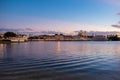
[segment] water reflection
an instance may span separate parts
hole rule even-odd
[[[4,56],[5,51],[4,48],[5,50],[4,46],[7,44],[0,44],[0,58],[3,58]]]
[[[120,46],[120,42],[73,42],[51,42],[47,41],[49,42],[32,42],[24,43],[4,44],[0,44],[0,72],[1,70],[0,76],[0,80],[14,80],[15,77],[15,80],[30,80],[28,79],[34,80],[38,79],[43,80],[67,80],[65,79],[72,80],[116,80],[120,80]]]
[[[0,50],[1,50],[0,54],[2,54],[1,58],[5,60],[5,59],[9,59],[8,60],[13,58],[13,52],[14,54],[13,50],[15,50],[13,46],[12,48],[12,44],[0,44],[1,45]]]
[[[58,41],[57,44],[57,52],[61,52],[61,42]]]

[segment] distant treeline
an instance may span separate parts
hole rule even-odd
[[[109,35],[111,36],[107,37],[109,41],[120,41],[120,37],[119,39],[118,35]]]

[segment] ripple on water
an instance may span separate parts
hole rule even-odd
[[[58,43],[57,42],[53,42],[51,45],[51,42],[43,42],[39,43],[33,42],[32,44],[34,44],[33,46],[30,46],[31,44],[25,44],[25,45],[29,52],[26,53],[26,49],[20,49],[22,50],[21,52],[23,53],[15,52],[18,50],[23,46],[24,46],[24,44],[20,44],[17,46],[13,44],[9,45],[5,45],[9,47],[9,49],[6,48],[4,51],[5,56],[1,58],[0,59],[0,80],[68,80],[66,79],[71,80],[120,80],[120,54],[118,54],[118,50],[112,51],[114,50],[109,50],[111,48],[118,47],[117,44],[110,43],[108,44],[108,41],[106,44],[105,42],[100,44],[99,42],[94,43],[94,47],[93,45],[93,42],[86,43],[88,44],[81,42],[83,43],[77,42],[71,42],[70,44],[63,42],[59,43],[59,52],[56,50],[54,49],[57,48]],[[72,49],[73,47],[74,53],[75,54],[72,53],[71,55]],[[103,46],[106,47],[107,50],[103,49]],[[7,54],[11,55],[9,56],[11,57],[7,58]],[[16,49],[14,52],[14,47],[13,46],[17,47],[15,49]],[[41,49],[36,50],[36,48],[43,48]],[[47,46],[49,45],[55,46],[53,47]],[[41,50],[44,49],[43,47],[47,48],[45,50]],[[52,50],[49,52],[50,48]],[[46,57],[47,53],[49,55]],[[37,47],[35,48],[35,44]],[[108,45],[109,45],[110,46],[105,46]],[[97,50],[92,50],[95,49],[96,49]],[[85,49],[82,48],[84,47]],[[110,53],[105,53],[108,52]],[[112,53],[115,52],[117,53]]]

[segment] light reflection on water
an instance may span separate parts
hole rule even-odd
[[[65,79],[72,80],[116,80],[120,80],[120,42],[92,42],[87,41],[83,42],[69,42],[65,41],[67,42],[36,42],[20,43],[4,44],[0,44],[0,80],[67,80]]]

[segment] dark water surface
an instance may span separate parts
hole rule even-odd
[[[35,42],[21,43],[1,44],[0,45],[0,80],[120,80],[120,42],[90,42],[84,41],[86,42]]]

